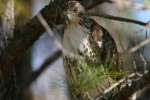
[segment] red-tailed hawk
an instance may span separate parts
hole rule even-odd
[[[93,91],[94,89],[85,89],[84,86],[80,87],[80,84],[84,83],[84,78],[85,80],[85,84],[89,82],[89,81],[83,73],[86,73],[86,71],[93,70],[91,71],[94,75],[94,73],[97,69],[98,66],[105,65],[106,67],[110,65],[110,64],[115,65],[116,65],[117,51],[115,42],[107,30],[106,30],[91,18],[88,16],[83,13],[85,13],[85,9],[83,7],[79,2],[75,1],[69,1],[68,4],[66,12],[65,10],[65,15],[66,17],[64,30],[63,45],[69,54],[70,53],[74,54],[74,55],[79,58],[73,58],[64,55],[64,64],[67,71],[68,81],[69,85],[69,89],[71,93],[71,99],[76,100],[88,100],[87,97],[89,97],[84,95],[86,94],[90,94],[88,95],[92,96],[91,90]]]

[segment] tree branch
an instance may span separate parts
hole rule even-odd
[[[137,20],[126,18],[115,16],[104,14],[88,13],[87,14],[87,15],[92,16],[96,16],[104,18],[111,20],[114,20],[122,22],[126,22],[140,25],[146,27],[150,28],[150,23],[148,22],[144,22]]]
[[[115,100],[128,100],[131,95],[137,91],[145,87],[145,86],[149,85],[150,81],[150,77],[149,79],[150,75],[150,72],[148,72],[148,73],[143,75],[143,77],[142,77],[138,80],[132,81],[132,82],[131,86],[127,86],[121,89],[114,97],[114,98],[118,98]],[[125,99],[122,99],[123,98]]]
[[[11,41],[11,43],[9,43],[7,47],[4,51],[0,56],[0,65],[6,66],[10,66],[12,64],[16,63],[17,59],[23,55],[27,49],[31,47],[33,44],[45,30],[42,26],[40,22],[38,20],[36,15],[34,18],[33,18],[26,24],[21,27],[19,27],[15,28],[14,33],[14,37]],[[62,13],[65,7],[65,2],[69,1],[67,0],[54,0],[54,2],[52,2],[47,6],[43,9],[41,11],[42,16],[45,18],[49,25],[52,22],[58,24],[63,23],[63,20],[61,19]]]
[[[28,79],[23,82],[21,82],[21,84],[19,88],[19,92],[20,91],[24,89],[29,87],[32,83],[33,82],[40,76],[42,72],[48,68],[49,66],[50,65],[56,61],[62,54],[61,50],[57,50],[49,57],[48,57],[40,67],[41,68],[36,71],[31,73],[31,74],[28,78]]]
[[[111,91],[107,92],[103,95],[99,96],[97,96],[96,100],[129,100],[129,96],[130,98],[133,94],[134,93],[139,90],[140,90],[149,85],[150,81],[150,72],[149,72],[145,74],[141,77],[135,80],[132,80],[131,83],[130,87],[128,84],[129,83],[123,84],[124,86],[122,87],[122,84],[119,83],[119,86],[114,87],[116,88],[111,89]]]
[[[88,10],[93,8],[101,4],[106,3],[113,3],[113,1],[109,0],[82,0],[81,3],[85,8],[86,9]]]

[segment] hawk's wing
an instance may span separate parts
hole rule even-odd
[[[95,54],[99,56],[99,54],[101,58],[101,62],[106,63],[110,62],[112,59],[117,58],[118,52],[117,53],[117,48],[116,44],[114,40],[110,34],[106,29],[101,26],[96,22],[92,19],[87,17],[85,17],[82,22],[81,25],[83,25],[87,28],[90,29],[90,38],[89,36],[90,43],[92,47],[92,50],[98,54]]]

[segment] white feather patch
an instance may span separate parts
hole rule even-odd
[[[88,29],[78,24],[70,24],[72,25],[68,25],[67,29],[65,29],[63,41],[63,44],[64,48],[68,50],[68,52],[72,53],[77,54],[78,51],[76,50],[81,50],[79,51],[84,52],[86,50],[88,54],[87,55],[89,56],[91,54],[92,50],[90,47],[90,44],[88,38],[88,31],[89,33]]]

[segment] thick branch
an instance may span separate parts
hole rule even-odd
[[[33,82],[40,76],[42,72],[48,68],[49,66],[50,65],[56,61],[61,55],[62,54],[61,50],[59,50],[55,51],[50,57],[48,57],[40,67],[41,68],[36,71],[31,73],[31,74],[27,80],[24,81],[26,82],[20,82],[23,84],[19,85],[22,87],[20,87],[20,91],[24,89],[29,87],[31,84]]]
[[[31,47],[33,44],[38,38],[45,30],[38,20],[36,16],[30,20],[27,24],[20,27],[15,28],[14,34],[14,38],[5,50],[0,57],[0,65],[6,66],[10,66],[10,65],[15,63],[19,57],[21,57],[29,47]],[[67,0],[54,0],[54,2],[52,2],[41,11],[41,13],[47,21],[49,25],[51,22],[58,24],[62,23],[61,15],[63,10],[65,6],[65,2],[69,1]]]
[[[117,21],[130,23],[137,24],[145,27],[149,27],[150,28],[149,22],[144,22],[137,20],[126,18],[115,16],[104,14],[88,13],[87,14],[87,15],[92,16],[96,16],[104,18],[111,20],[116,20]]]
[[[12,0],[5,0],[3,1],[4,0],[0,1],[1,5],[0,10],[1,14],[0,12],[0,53],[1,55],[2,49],[3,51],[8,44],[9,40],[13,37],[14,23],[14,1]]]
[[[1,55],[3,51],[6,47],[10,41],[11,38],[13,38],[14,22],[14,0],[0,0],[0,53]],[[17,84],[15,71],[15,67],[12,66],[14,65],[9,65],[9,67],[7,66],[3,66],[1,63],[0,66],[0,100],[17,100],[18,94],[17,89],[17,85],[15,84]]]

